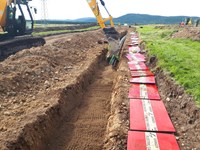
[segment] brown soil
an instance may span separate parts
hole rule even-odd
[[[89,149],[102,150],[103,146],[103,139],[104,141],[106,127],[109,115],[110,115],[110,100],[112,91],[113,81],[113,76],[115,76],[115,72],[112,70],[111,66],[102,66],[95,72],[96,76],[93,82],[87,89],[82,99],[81,99],[81,104],[78,106],[68,114],[64,121],[61,125],[56,133],[52,135],[45,149],[50,150],[60,149],[75,150],[87,150]]]
[[[91,31],[88,32],[47,37],[47,44],[41,47],[24,50],[12,56],[0,63],[0,149],[20,149],[27,150],[31,149],[35,150],[50,149],[72,149],[77,150],[88,149],[125,150],[127,143],[127,135],[129,127],[129,102],[128,95],[130,74],[128,68],[125,56],[130,37],[127,36],[118,68],[114,70],[104,62],[105,50],[106,44],[99,44],[99,40],[104,41],[105,37],[102,31]],[[176,136],[181,149],[185,149],[196,150],[200,149],[199,139],[200,125],[200,111],[191,97],[185,93],[183,88],[176,84],[169,75],[156,66],[157,61],[155,57],[147,56],[149,58],[148,65],[155,74],[160,93],[173,123],[177,131]],[[131,28],[129,32],[136,29]]]
[[[172,35],[172,38],[186,38],[198,41],[200,41],[200,27],[194,27],[187,26],[180,28],[182,30],[180,30],[176,33]]]
[[[27,49],[17,53],[0,63],[0,118],[1,122],[0,127],[0,149],[67,149],[89,149],[100,149],[104,146],[108,120],[110,116],[110,99],[112,92],[113,78],[114,80],[116,71],[111,69],[111,66],[98,65],[102,60],[105,55],[104,50],[106,44],[98,44],[98,40],[105,41],[105,37],[102,31],[93,31],[83,33],[48,37],[46,45],[42,47]]]
[[[70,96],[74,92],[80,91],[77,95],[81,95],[81,90],[84,86],[91,78],[91,73],[87,73],[88,70],[92,70],[95,66],[94,63],[98,62],[98,58],[102,55],[102,50],[104,49],[104,45],[99,45],[98,41],[105,37],[101,31],[95,32],[90,32],[73,35],[69,38],[54,41],[51,43],[39,48],[33,48],[28,50],[24,50],[10,57],[3,62],[0,63],[0,105],[0,118],[1,122],[0,127],[0,145],[5,148],[5,144],[11,149],[13,145],[17,147],[25,146],[22,142],[28,143],[27,148],[29,148],[33,145],[37,146],[41,143],[37,143],[39,139],[33,139],[36,131],[28,131],[31,130],[42,130],[39,132],[44,132],[37,138],[44,138],[49,131],[42,131],[46,129],[38,129],[42,120],[47,123],[48,118],[44,118],[46,114],[53,115],[50,111],[59,111],[55,114],[63,114],[62,110],[58,104],[60,103],[64,103],[61,99],[66,95]],[[73,92],[62,94],[65,88],[76,88]],[[28,126],[35,122],[36,129],[30,129]],[[69,97],[69,103],[66,99],[68,105],[73,102]],[[68,107],[65,111],[69,111],[73,105]],[[45,125],[49,128],[49,124]],[[17,142],[19,145],[15,145]]]
[[[108,121],[106,133],[104,149],[109,150],[123,150],[127,149],[127,139],[129,127],[129,102],[128,93],[130,85],[129,81],[130,77],[130,72],[127,64],[127,60],[126,55],[128,52],[128,45],[131,41],[130,32],[135,31],[135,28],[130,28],[128,31],[125,42],[123,46],[119,65],[118,66],[116,78],[115,77],[114,84],[111,101],[111,114]]]

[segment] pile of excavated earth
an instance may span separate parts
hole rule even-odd
[[[200,27],[187,27],[187,26],[183,28],[178,32],[173,35],[173,38],[186,38],[198,41],[200,41]]]
[[[9,57],[0,63],[0,149],[5,150],[24,149],[46,149],[50,150],[61,149],[76,150],[80,149],[111,150],[125,150],[127,146],[127,136],[129,128],[129,101],[128,97],[130,73],[125,55],[130,41],[126,40],[122,49],[121,58],[117,68],[114,69],[106,63],[105,58],[108,46],[106,37],[101,30],[80,33],[68,34],[46,37],[46,45],[37,48],[25,49]],[[145,63],[150,67],[155,74],[160,94],[168,111],[170,117],[177,131],[176,138],[181,149],[196,150],[200,149],[199,139],[200,123],[200,113],[199,109],[195,104],[191,96],[187,95],[182,88],[173,81],[168,74],[164,74],[161,68],[156,67],[156,59],[149,56],[149,61]],[[117,28],[122,35],[126,31],[128,31],[127,37],[136,28]]]

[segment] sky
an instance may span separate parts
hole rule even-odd
[[[154,15],[169,16],[176,16],[180,15],[189,16],[199,16],[200,18],[200,1],[198,0],[104,0],[105,3],[107,8],[111,15],[115,18],[129,13],[146,14]],[[94,17],[94,16],[86,0],[45,0],[46,2],[46,9],[47,19],[75,19],[87,17]],[[42,2],[43,0],[34,0],[28,4],[33,7],[37,7],[37,13],[38,14],[34,15],[34,19],[42,19],[44,15]],[[103,17],[106,19],[107,15],[103,7],[99,7]],[[98,1],[100,6],[101,6],[99,0],[96,0]]]

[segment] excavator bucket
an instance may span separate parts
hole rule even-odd
[[[103,0],[100,0],[101,4],[105,9],[109,17],[107,18],[102,17],[97,1],[98,0],[87,0],[87,2],[92,11],[95,16],[100,27],[102,28],[104,32],[107,37],[109,45],[109,49],[107,57],[107,59],[111,65],[112,64],[115,68],[116,63],[119,61],[120,49],[121,49],[120,46],[122,46],[121,42],[119,42],[123,39],[119,36],[121,35],[115,30],[114,25],[113,19],[109,12],[108,11]],[[110,21],[110,28],[107,28],[105,23],[106,21]]]
[[[116,65],[119,60],[120,51],[124,42],[125,38],[125,36],[124,35],[120,36],[121,35],[117,32],[115,28],[111,27],[112,28],[104,28],[103,30],[106,35],[106,36],[108,40],[109,48],[108,46],[107,61],[111,64],[114,68]]]

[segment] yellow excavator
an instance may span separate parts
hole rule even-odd
[[[100,27],[104,30],[105,34],[109,36],[113,34],[113,38],[119,38],[115,36],[118,36],[118,34],[116,30],[115,29],[113,19],[109,12],[108,11],[105,5],[105,2],[102,0],[100,0],[100,1],[102,5],[105,9],[108,14],[109,17],[104,19],[101,14],[99,8],[98,4],[96,0],[87,0],[88,3],[92,11],[95,16]],[[110,21],[110,28],[106,27],[105,22],[108,22],[106,21]]]
[[[33,25],[34,21],[28,4],[30,0],[0,0],[0,26],[2,29],[4,33],[0,35],[0,59],[8,56],[11,54],[15,53],[20,50],[26,48],[30,48],[30,47],[43,45],[45,44],[45,40],[41,37],[31,36],[31,34],[33,30]],[[29,19],[26,19],[25,16],[29,16]]]
[[[125,39],[125,35],[124,38],[121,38],[119,33],[116,30],[114,24],[113,19],[109,12],[108,11],[103,0],[100,0],[100,1],[102,5],[105,9],[108,14],[108,18],[103,18],[100,12],[100,10],[98,4],[96,0],[87,0],[88,3],[92,11],[96,18],[99,25],[103,30],[107,37],[109,45],[109,51],[107,57],[107,59],[111,65],[112,64],[114,67],[119,60],[120,50],[123,43]],[[110,27],[107,27],[105,23],[105,22],[110,21]]]

